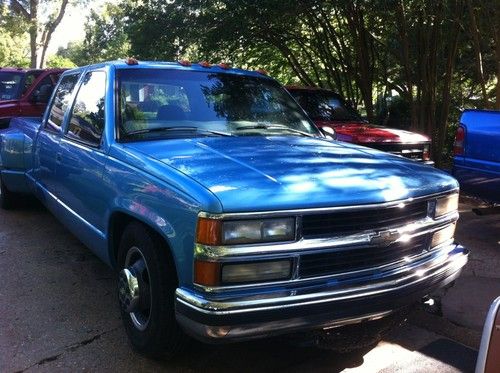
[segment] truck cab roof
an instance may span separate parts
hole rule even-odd
[[[181,61],[172,61],[168,62],[162,61],[140,61],[133,59],[126,60],[117,60],[104,62],[68,70],[66,74],[78,71],[89,70],[110,66],[117,70],[126,69],[174,69],[188,71],[212,72],[261,77],[268,77],[266,72],[262,70],[258,70],[254,71],[230,67],[228,64],[223,63],[215,64],[211,64],[204,61],[197,62]]]

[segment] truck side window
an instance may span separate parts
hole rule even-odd
[[[105,121],[104,109],[106,74],[102,71],[94,71],[86,74],[84,78],[81,86],[77,94],[70,119],[67,136],[84,142],[93,145],[99,145],[104,127]]]
[[[64,116],[70,102],[73,90],[79,78],[79,74],[66,75],[68,76],[63,77],[60,83],[57,88],[52,104],[46,126],[46,128],[58,131],[61,127],[63,122]]]
[[[34,71],[36,72],[31,72],[27,73],[25,77],[23,89],[22,91],[22,95],[24,95],[28,90],[37,78],[41,75],[41,71]]]

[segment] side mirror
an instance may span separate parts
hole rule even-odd
[[[52,91],[53,87],[51,85],[47,84],[39,87],[33,94],[31,99],[33,103],[48,103],[49,100],[52,93]]]
[[[333,128],[326,126],[322,126],[321,128],[320,126],[320,130],[327,139],[335,140],[337,139],[337,135],[335,130]]]

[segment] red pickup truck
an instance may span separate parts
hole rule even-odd
[[[42,116],[53,89],[64,69],[33,69],[11,68],[0,68],[0,129],[8,127],[11,118],[20,116],[25,117],[31,117]]]
[[[287,89],[320,129],[331,128],[335,130],[338,140],[357,144],[388,152],[428,164],[434,164],[430,159],[430,140],[427,136],[403,130],[377,126],[364,121],[358,113],[338,94],[330,90],[311,87],[304,87],[288,86]]]

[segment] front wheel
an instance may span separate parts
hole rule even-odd
[[[121,238],[118,255],[118,292],[121,314],[125,329],[132,345],[135,350],[146,355],[157,358],[170,358],[181,352],[187,343],[187,338],[176,322],[174,308],[175,290],[177,286],[177,278],[174,265],[165,245],[159,237],[142,224],[134,222],[128,225]]]

